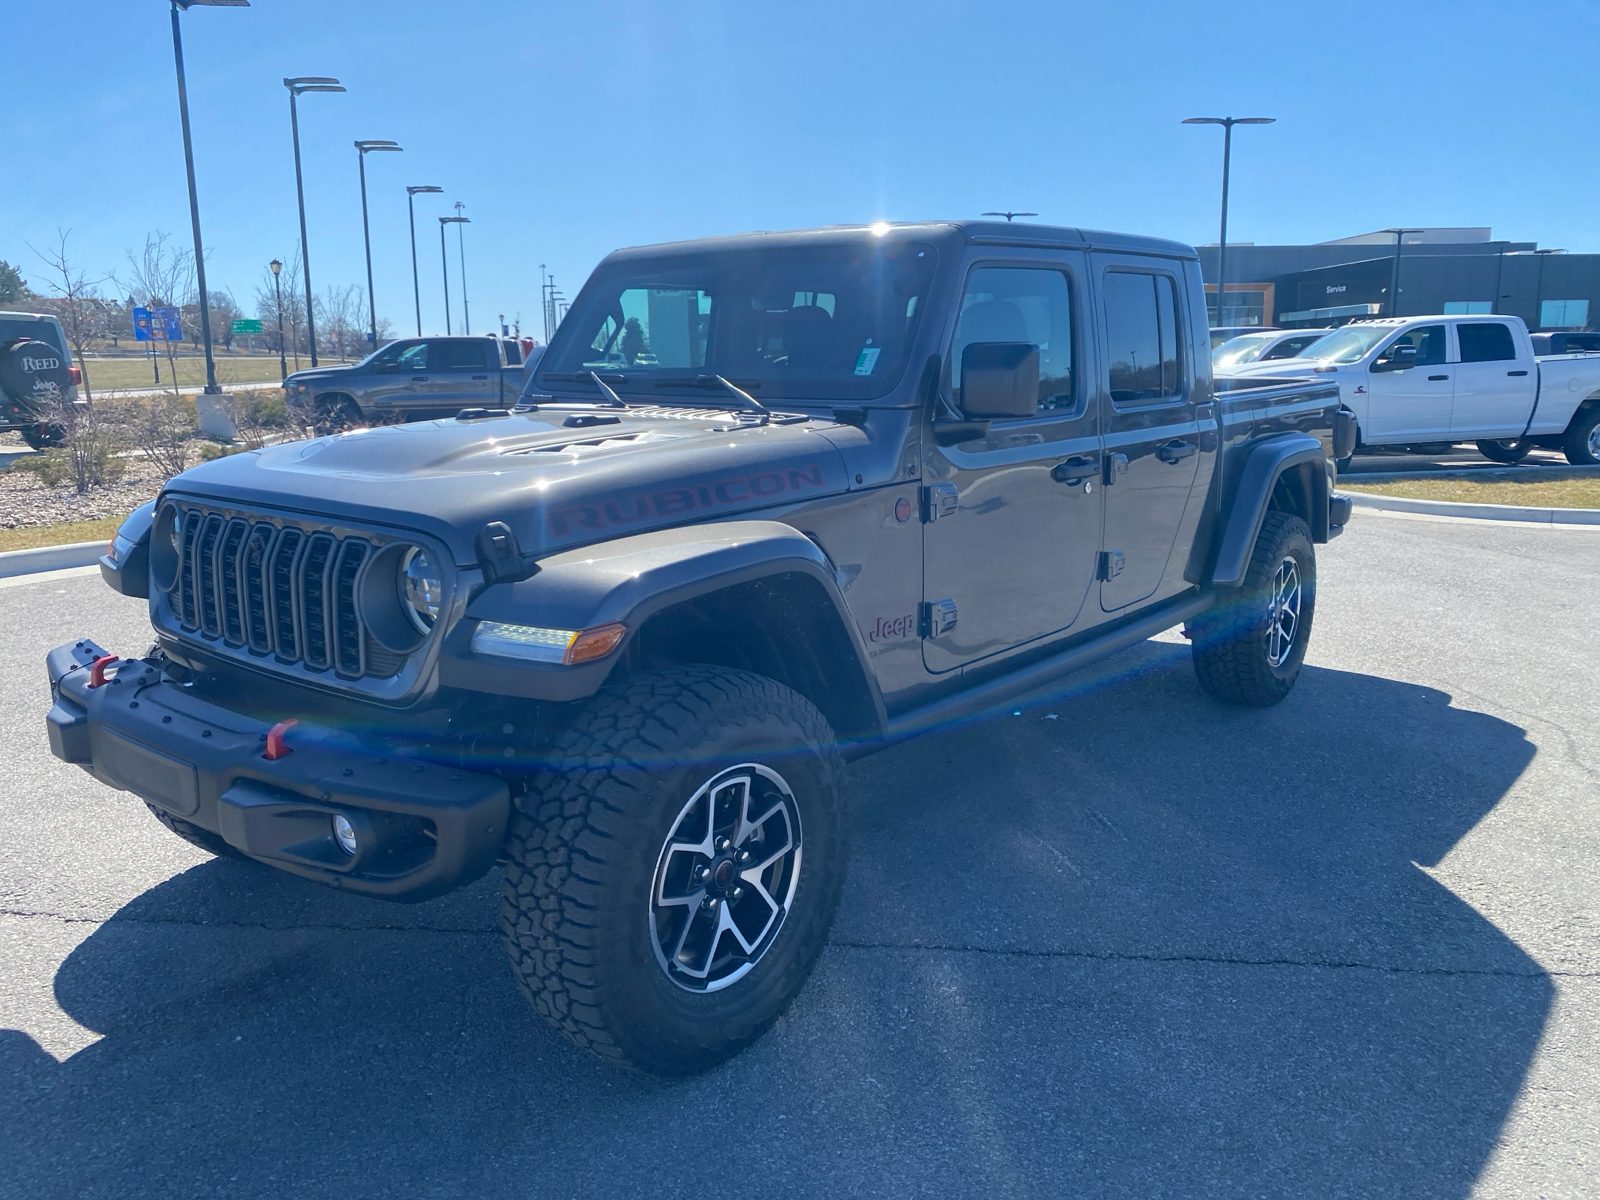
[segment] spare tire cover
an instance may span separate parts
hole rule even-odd
[[[70,384],[69,361],[52,343],[34,339],[22,339],[0,346],[0,389],[11,400],[25,404],[42,404],[54,399],[65,400]]]

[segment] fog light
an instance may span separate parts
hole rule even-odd
[[[332,819],[332,830],[334,838],[342,850],[348,855],[354,856],[358,849],[358,840],[356,832],[350,821],[343,814],[333,814]]]

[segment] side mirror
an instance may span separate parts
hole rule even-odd
[[[961,408],[968,417],[980,419],[1028,418],[1036,413],[1038,405],[1039,371],[1039,349],[1034,344],[1017,342],[970,343],[964,348],[961,361]]]
[[[1393,345],[1385,352],[1385,356],[1373,364],[1372,371],[1395,371],[1407,369],[1415,365],[1417,356],[1417,347],[1409,345]]]

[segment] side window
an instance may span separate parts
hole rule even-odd
[[[1148,403],[1180,395],[1184,388],[1184,372],[1177,322],[1176,282],[1168,275],[1109,270],[1104,276],[1103,291],[1109,354],[1109,390],[1116,403]]]
[[[1395,358],[1394,349],[1399,346],[1414,346],[1417,351],[1413,366],[1432,366],[1443,365],[1446,361],[1445,338],[1445,326],[1441,324],[1413,329],[1395,340],[1378,356],[1377,363],[1387,362]]]
[[[429,369],[429,342],[418,342],[410,345],[401,350],[395,358],[396,369],[403,371],[421,372]]]
[[[1517,357],[1510,327],[1498,322],[1459,323],[1457,332],[1462,363],[1513,360]]]
[[[1055,269],[982,267],[971,271],[961,303],[949,364],[955,399],[960,405],[960,373],[963,350],[970,344],[988,342],[1021,342],[1038,346],[1040,358],[1039,409],[1045,411],[1071,409],[1075,403],[1071,289],[1065,274]]]
[[[462,340],[444,341],[437,343],[432,369],[438,371],[482,371],[487,369],[489,358],[490,346],[487,339],[470,341]]]

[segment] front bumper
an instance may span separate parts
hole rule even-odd
[[[123,659],[107,669],[101,686],[91,685],[91,664],[107,652],[87,639],[55,648],[46,658],[54,699],[46,721],[52,752],[65,762],[77,764],[111,787],[127,791],[220,838],[252,858],[302,877],[363,894],[403,901],[421,900],[446,892],[481,875],[494,862],[503,841],[509,810],[509,788],[497,777],[391,753],[330,727],[298,723],[283,736],[290,753],[273,761],[264,757],[269,724],[201,700],[149,662]],[[344,814],[359,837],[355,854],[343,851],[332,835],[332,817]]]

